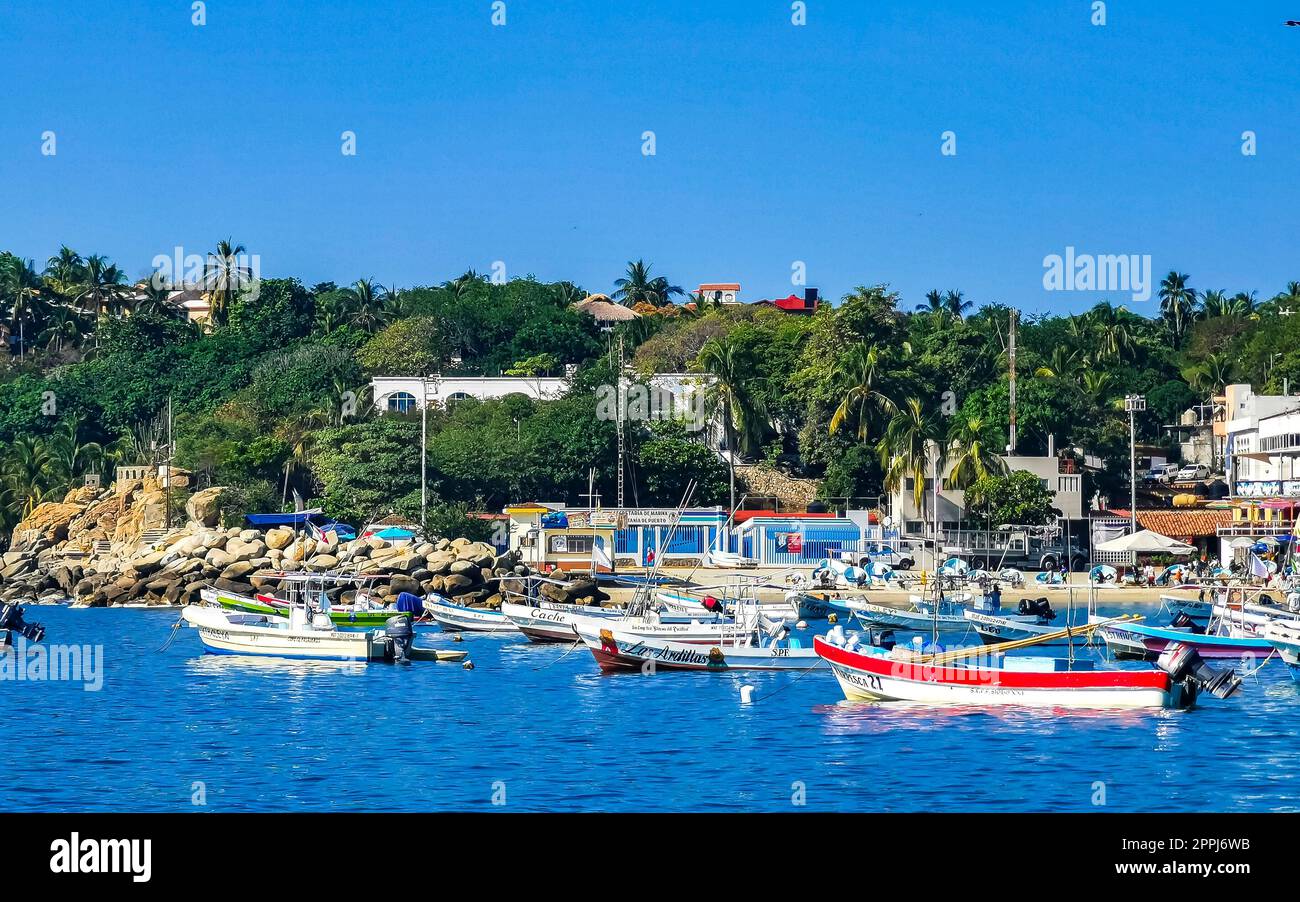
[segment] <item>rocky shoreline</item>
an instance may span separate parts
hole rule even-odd
[[[186,504],[187,525],[166,531],[144,527],[166,502],[159,480],[148,477],[104,492],[88,489],[73,490],[61,501],[39,505],[15,530],[11,550],[0,556],[0,602],[53,603],[68,601],[80,606],[105,607],[128,604],[175,605],[197,603],[204,586],[243,595],[283,590],[282,573],[349,573],[367,576],[365,591],[376,601],[389,604],[403,591],[422,596],[435,592],[465,606],[498,608],[513,579],[529,573],[511,553],[500,553],[490,545],[461,538],[399,543],[373,537],[340,542],[332,535],[319,539],[285,528],[260,529],[217,526],[221,488],[207,489],[190,496]],[[609,598],[589,579],[566,586],[543,585],[542,594],[553,600],[574,603],[598,603]],[[358,589],[345,584],[326,589],[333,601],[347,603]]]

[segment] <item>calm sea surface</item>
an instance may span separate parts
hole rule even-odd
[[[157,652],[170,633],[177,611],[28,608],[29,617],[48,626],[47,642],[103,645],[103,688],[86,692],[80,683],[0,681],[0,741],[5,749],[6,779],[0,782],[0,810],[288,811],[599,810],[624,811],[791,811],[801,799],[809,810],[864,811],[1292,811],[1300,809],[1297,754],[1300,695],[1283,665],[1273,659],[1228,702],[1208,698],[1194,711],[1072,713],[1027,709],[962,710],[846,703],[830,673],[600,675],[588,651],[506,637],[471,636],[455,647],[470,649],[475,670],[451,664],[355,665],[204,656],[195,632],[184,628],[168,651]],[[754,685],[755,704],[741,706],[740,686]],[[421,641],[451,642],[435,630]]]

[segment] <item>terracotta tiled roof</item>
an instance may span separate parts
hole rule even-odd
[[[1232,517],[1231,510],[1139,510],[1137,516],[1139,527],[1173,538],[1183,540],[1216,536],[1218,527],[1230,525]],[[1129,517],[1129,511],[1116,509],[1111,512],[1118,517]]]

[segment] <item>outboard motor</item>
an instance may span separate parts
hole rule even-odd
[[[1179,611],[1170,622],[1171,627],[1178,628],[1188,628],[1191,633],[1196,634],[1205,634],[1205,627],[1195,622],[1186,611]]]
[[[409,653],[413,640],[414,632],[410,616],[400,614],[389,618],[385,622],[384,635],[390,649],[393,663],[410,664]]]
[[[1048,621],[1054,620],[1057,616],[1046,596],[1035,599],[1021,598],[1019,604],[1019,613],[1023,615],[1033,615]]]
[[[886,651],[890,651],[896,646],[896,641],[894,631],[889,629],[883,630],[872,630],[870,639],[872,646]]]
[[[1166,671],[1174,681],[1209,692],[1217,698],[1226,699],[1235,693],[1241,686],[1241,678],[1231,669],[1215,670],[1204,661],[1194,647],[1177,643],[1170,643],[1157,659],[1157,666]]]
[[[31,642],[40,642],[44,638],[45,628],[40,623],[27,623],[24,618],[24,609],[15,602],[9,602],[0,607],[0,640],[0,645],[8,646],[10,638],[10,631],[16,632],[21,636]]]

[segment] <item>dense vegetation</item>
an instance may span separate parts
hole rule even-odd
[[[135,287],[108,260],[63,248],[43,266],[0,253],[0,321],[11,331],[10,354],[0,356],[0,527],[7,528],[38,502],[59,497],[86,473],[167,459],[196,472],[200,484],[227,484],[249,510],[292,507],[294,493],[354,523],[395,511],[414,517],[420,510],[419,414],[373,416],[369,376],[432,373],[559,375],[568,363],[579,366],[570,394],[559,400],[465,401],[428,413],[428,486],[433,515],[442,519],[523,499],[581,501],[591,480],[607,501],[614,496],[615,423],[598,415],[599,388],[613,382],[619,341],[635,373],[700,370],[714,376],[706,407],[741,456],[820,480],[823,497],[871,498],[928,469],[931,446],[956,465],[954,480],[965,487],[999,473],[1008,420],[1007,337],[1010,308],[992,303],[976,309],[959,291],[932,292],[911,310],[886,286],[861,287],[809,317],[760,306],[717,306],[683,292],[638,260],[612,287],[610,295],[643,315],[606,332],[571,305],[588,294],[569,282],[546,284],[529,277],[498,284],[472,272],[438,285],[390,290],[364,279],[346,287],[270,278],[251,291],[230,273],[240,248],[224,241],[209,258],[207,328],[186,321],[154,279]],[[1132,391],[1147,395],[1150,411],[1138,422],[1142,441],[1167,442],[1162,426],[1230,381],[1247,381],[1272,392],[1300,376],[1300,282],[1262,303],[1249,294],[1194,290],[1187,276],[1172,272],[1162,283],[1158,316],[1146,317],[1105,302],[1080,315],[1023,317],[1019,326],[1018,415],[1021,453],[1045,453],[1049,434],[1070,455],[1084,448],[1108,464],[1088,477],[1103,497],[1126,493],[1128,431],[1121,398]],[[727,465],[700,444],[701,434],[667,422],[637,422],[630,431],[630,497],[643,505],[676,503],[688,474],[700,479],[699,503],[726,503]],[[174,414],[174,442],[168,445],[168,399]]]

